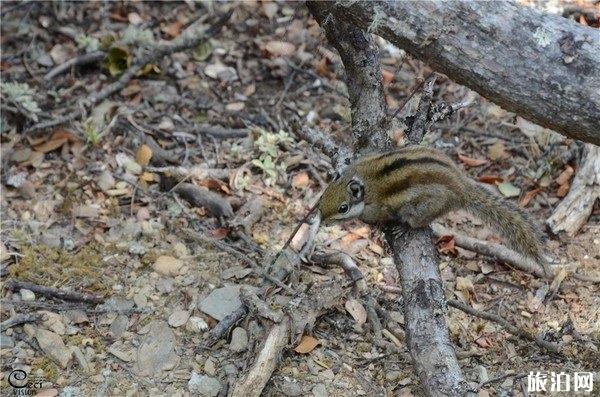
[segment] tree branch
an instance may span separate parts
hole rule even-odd
[[[455,0],[451,1],[365,1],[337,2],[329,8],[337,22],[352,23],[386,39],[455,81],[472,89],[501,106],[543,126],[569,137],[600,145],[600,45],[597,30],[568,20],[558,15],[549,15],[530,7],[507,1],[486,2],[482,1]]]

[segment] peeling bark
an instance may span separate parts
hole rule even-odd
[[[595,29],[575,23],[560,16],[547,14],[535,9],[506,1],[455,1],[396,1],[336,2],[329,11],[339,20],[355,24],[386,39],[455,81],[476,91],[493,102],[534,122],[569,137],[600,145],[600,33]]]

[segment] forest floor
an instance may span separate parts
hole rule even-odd
[[[348,142],[350,114],[341,62],[302,3],[263,2],[225,3],[2,2],[1,236],[2,322],[19,314],[34,315],[1,332],[2,395],[12,395],[11,378],[18,369],[43,382],[44,396],[115,395],[224,395],[251,365],[272,322],[253,311],[211,347],[206,346],[207,332],[238,306],[249,288],[265,288],[269,284],[247,264],[250,257],[264,268],[323,190],[332,167],[326,157],[294,134],[302,126],[314,127]],[[451,234],[439,240],[441,274],[448,297],[496,314],[521,328],[566,346],[560,354],[550,353],[531,342],[515,337],[496,324],[449,308],[448,327],[466,377],[473,387],[505,375],[503,379],[485,384],[478,393],[481,397],[521,394],[530,371],[583,372],[600,370],[600,286],[567,278],[556,292],[548,295],[548,283],[498,261],[455,246]],[[357,261],[372,295],[385,311],[385,343],[375,343],[360,296],[350,286],[299,340],[291,340],[265,390],[264,396],[413,396],[421,395],[405,346],[404,321],[396,268],[380,233],[357,221],[320,227],[317,244],[346,252]],[[435,100],[453,103],[471,100],[472,104],[433,128],[425,139],[455,160],[468,174],[526,210],[541,226],[568,191],[582,152],[582,144],[523,120],[440,75],[435,86]],[[580,273],[600,274],[600,210],[597,204],[594,213],[575,237],[547,235],[546,252],[561,263],[578,263]],[[177,39],[190,25],[208,28],[229,9],[235,10],[222,29],[201,45],[166,55],[143,66],[125,85],[90,108],[85,102],[116,80],[146,52],[139,50]],[[396,109],[431,69],[380,41],[388,108]],[[297,263],[286,283],[298,292],[335,285],[352,285],[341,270]],[[482,240],[502,241],[474,217],[458,211],[439,221],[449,228]],[[13,283],[9,280],[99,296],[103,302],[64,301]],[[274,286],[260,294],[272,311],[290,311],[292,294]],[[74,57],[100,51],[107,53],[51,77],[46,73]],[[72,120],[46,129],[28,130],[34,123],[54,120],[74,110],[83,112]],[[418,90],[398,116],[411,115],[420,95]],[[208,240],[236,249],[241,255],[231,255]],[[189,228],[209,238],[202,242],[190,237]],[[402,141],[401,124],[394,138]]]

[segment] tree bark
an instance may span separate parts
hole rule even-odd
[[[393,225],[385,229],[385,235],[394,253],[396,266],[402,276],[400,280],[405,298],[404,307],[409,350],[423,390],[427,396],[461,396],[471,395],[457,360],[449,334],[445,318],[447,309],[437,262],[437,254],[431,238],[431,229],[407,230],[406,225]],[[355,155],[373,151],[384,151],[389,148],[390,142],[387,134],[386,115],[381,69],[377,47],[367,33],[349,23],[340,20],[329,12],[334,2],[307,1],[307,6],[325,32],[330,43],[336,47],[344,64],[351,105]],[[334,152],[332,158],[334,164],[340,163],[336,158],[340,152]],[[417,140],[421,139],[425,131],[415,134]]]
[[[493,102],[534,122],[569,137],[600,145],[600,35],[598,30],[578,24],[557,15],[550,15],[529,7],[506,1],[482,1],[454,0],[450,1],[396,1],[335,2],[329,10],[337,19],[354,24],[386,39],[455,81],[476,91]]]

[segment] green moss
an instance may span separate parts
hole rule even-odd
[[[42,357],[38,362],[34,364],[32,368],[32,372],[35,373],[40,368],[43,372],[43,376],[44,380],[54,383],[56,382],[58,378],[61,371],[57,364],[53,362],[53,361],[46,357]]]
[[[54,287],[60,287],[67,286],[102,293],[111,290],[108,278],[103,275],[103,265],[101,254],[106,252],[96,243],[92,243],[85,246],[77,252],[73,253],[43,245],[24,246],[21,253],[23,255],[18,262],[11,266],[10,271],[11,276],[20,280],[32,282],[36,284]]]

